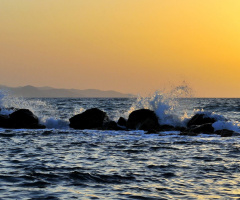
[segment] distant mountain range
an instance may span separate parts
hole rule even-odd
[[[105,91],[94,89],[79,90],[77,89],[60,89],[49,87],[36,87],[29,85],[21,87],[11,87],[0,85],[0,89],[2,89],[10,91],[13,95],[32,98],[34,97],[39,98],[44,98],[42,97],[49,98],[61,98],[61,97],[65,98],[69,97],[70,98],[108,98],[106,97],[115,98],[131,98],[136,96],[131,94],[126,94],[115,91],[109,90],[111,91]]]

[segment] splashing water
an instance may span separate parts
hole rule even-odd
[[[12,95],[9,91],[5,90],[0,90],[0,106],[3,110],[7,110],[5,109],[9,108],[24,109],[28,109],[32,111],[35,114],[40,116],[44,115],[44,112],[48,112],[49,114],[53,116],[57,114],[55,109],[51,106],[46,103],[46,102],[39,100],[34,99],[34,100],[29,99],[27,100],[21,97],[17,97]],[[9,110],[9,112],[13,112],[13,110]]]
[[[24,109],[28,109],[40,118],[39,119],[40,123],[46,125],[47,128],[60,128],[67,127],[68,123],[64,120],[59,119],[56,117],[60,115],[59,114],[53,106],[48,104],[45,102],[40,100],[34,99],[29,99],[27,100],[21,97],[17,97],[12,95],[10,91],[4,90],[0,90],[0,105],[1,111],[0,109],[0,114],[7,115],[11,114],[14,110],[15,109],[10,109],[8,108]]]
[[[144,108],[145,109],[149,109],[154,111],[158,117],[159,118],[159,122],[160,124],[164,124],[176,126],[182,126],[186,124],[186,119],[188,119],[189,118],[186,112],[181,116],[179,116],[175,113],[179,113],[177,110],[179,104],[178,103],[177,99],[179,98],[192,96],[192,91],[188,86],[184,85],[176,87],[169,92],[162,92],[158,91],[153,94],[152,96],[148,97],[142,97],[140,96],[137,98],[137,102],[133,104],[127,113],[125,113],[125,116],[128,115],[135,110]]]

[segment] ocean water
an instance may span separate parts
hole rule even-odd
[[[68,126],[68,118],[89,108],[97,107],[107,112],[111,119],[116,120],[121,116],[127,117],[131,111],[140,108],[150,108],[156,111],[161,123],[176,125],[185,125],[188,119],[196,112],[201,112],[215,116],[218,120],[215,125],[215,129],[227,128],[239,133],[240,109],[240,99],[204,99],[188,98],[174,99],[158,94],[148,98],[130,99],[111,99],[107,98],[85,99],[29,99],[15,98],[8,95],[1,95],[0,102],[1,108],[8,107],[28,108],[34,112],[47,127],[43,130],[11,129],[0,129],[0,199],[87,199],[144,199],[148,200],[173,199],[240,199],[240,136],[223,138],[216,135],[201,134],[195,137],[185,136],[180,136],[178,132],[164,132],[157,134],[145,134],[142,130],[129,131],[72,130]],[[2,113],[10,112],[3,109]]]

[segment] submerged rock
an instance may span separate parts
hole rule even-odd
[[[106,113],[97,108],[91,108],[93,109],[89,109],[84,112],[80,114],[76,115],[69,119],[70,123],[69,127],[76,129],[101,129],[105,123],[109,121],[109,119]]]
[[[216,121],[216,119],[209,117],[205,116],[207,115],[201,114],[197,114],[195,115],[191,118],[187,124],[187,127],[190,127],[196,125],[211,124],[215,123]]]
[[[141,110],[136,110],[132,112],[129,116],[127,123],[127,128],[131,129],[144,130],[146,131],[154,129],[157,130],[159,129],[158,117],[156,116],[155,112],[148,109],[139,109]]]

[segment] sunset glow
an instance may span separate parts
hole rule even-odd
[[[0,0],[0,75],[1,85],[16,86],[28,85],[41,86],[48,86],[63,88],[114,90],[127,93],[144,94],[186,83],[191,87],[197,97],[240,97],[240,11],[240,0],[203,0],[199,1],[185,0],[103,0],[99,1],[93,0],[73,0],[69,1],[57,0],[50,1],[44,0],[38,1],[20,0]]]

